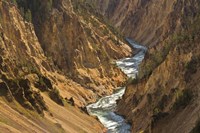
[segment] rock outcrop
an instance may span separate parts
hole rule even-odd
[[[121,40],[98,18],[89,14],[86,9],[87,15],[83,16],[82,11],[84,7],[80,7],[75,11],[75,5],[72,5],[71,1],[65,0],[54,1],[48,0],[41,1],[39,0],[32,1],[20,0],[0,0],[0,100],[1,98],[0,107],[1,108],[0,115],[1,123],[0,128],[2,132],[81,132],[101,132],[105,129],[95,119],[82,112],[79,108],[83,108],[88,104],[95,101],[99,97],[112,93],[115,87],[124,83],[126,77],[113,63],[115,59],[130,55],[131,49]]]
[[[198,1],[189,0],[187,1],[176,1],[176,4],[173,6],[174,12],[180,10],[185,15],[176,16],[176,19],[169,20],[172,22],[179,20],[181,30],[175,30],[174,35],[172,31],[164,41],[160,41],[157,45],[149,49],[144,61],[140,66],[140,71],[137,79],[128,85],[125,94],[119,103],[118,108],[119,113],[126,117],[128,121],[132,124],[132,132],[142,132],[165,133],[199,132],[199,57],[200,59],[199,50],[199,9],[200,5]]]
[[[116,27],[118,28],[120,32],[124,33],[125,36],[133,38],[140,43],[151,47],[155,45],[159,44],[159,42],[165,40],[167,37],[175,32],[179,31],[183,28],[186,28],[188,21],[191,21],[194,16],[198,13],[198,7],[199,1],[193,0],[187,0],[183,1],[179,0],[170,0],[166,1],[152,0],[128,0],[124,1],[116,0],[84,0],[87,2],[92,4],[94,8],[95,8],[102,14],[107,17],[107,20]],[[186,20],[187,17],[191,18]]]
[[[115,87],[123,85],[127,77],[114,65],[114,60],[131,55],[131,50],[124,42],[120,33],[121,31],[124,36],[133,38],[138,42],[146,45],[149,49],[144,61],[140,67],[138,78],[128,85],[124,97],[119,101],[118,112],[126,117],[127,121],[132,124],[132,132],[161,132],[165,133],[172,132],[198,132],[199,124],[199,95],[200,63],[199,45],[200,29],[199,25],[200,21],[199,16],[200,2],[197,0],[170,0],[166,1],[152,0],[127,0],[125,1],[115,0],[21,0],[0,0],[0,110],[0,128],[2,132],[101,132],[105,130],[95,119],[85,114],[85,106],[90,103],[95,102],[97,98],[107,95],[112,93]]]
[[[33,15],[33,21],[36,31],[37,36],[45,52],[45,55],[52,59],[53,63],[57,67],[66,75],[75,82],[82,86],[80,87],[87,88],[92,93],[91,97],[96,97],[95,99],[100,96],[105,95],[112,93],[113,88],[123,84],[125,80],[125,75],[115,66],[111,64],[114,60],[130,55],[130,48],[126,46],[123,42],[119,40],[117,36],[109,29],[105,23],[102,23],[100,19],[95,16],[87,9],[86,5],[82,5],[78,3],[73,3],[70,1],[59,1],[53,3],[51,11],[46,14],[47,18],[43,21],[40,17],[40,12]],[[68,95],[64,97],[70,98]]]

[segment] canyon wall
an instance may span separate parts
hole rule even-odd
[[[94,101],[95,99],[104,95],[111,94],[114,88],[123,84],[127,77],[114,65],[114,60],[130,55],[131,49],[123,41],[119,40],[117,36],[108,28],[106,24],[92,14],[90,12],[84,5],[82,6],[78,3],[73,3],[70,1],[64,0],[66,1],[54,1],[51,7],[47,12],[45,1],[40,3],[41,8],[30,7],[33,15],[33,22],[36,32],[36,34],[46,56],[52,61],[54,66],[63,74],[76,83],[80,85],[80,87],[85,88],[83,92],[89,92],[90,99],[85,93],[81,92],[84,96],[80,95],[81,99],[82,105],[83,106],[92,101],[84,101],[89,99]],[[78,89],[66,90],[79,96],[80,92],[73,92]],[[72,96],[61,94],[68,99]],[[81,101],[79,97],[74,96],[74,99]],[[33,11],[37,9],[37,13]],[[40,15],[42,11],[44,14]],[[27,3],[27,8],[29,6]]]
[[[187,26],[187,21],[190,21],[197,13],[198,3],[200,3],[196,0],[188,1],[190,0],[170,0],[166,1],[152,0],[129,0],[123,1],[115,0],[117,1],[111,0],[84,0],[89,3],[92,3],[93,7],[97,9],[100,13],[106,16],[108,22],[115,26],[118,30],[124,34],[124,36],[133,38],[138,42],[145,45],[151,47],[166,39],[167,37],[175,32],[179,31]],[[190,19],[184,19],[190,17]]]
[[[165,24],[170,21],[175,24],[172,29],[168,28],[169,32],[165,32],[169,34],[167,38],[160,42],[154,47],[150,47],[143,62],[140,66],[138,77],[127,85],[127,89],[122,99],[119,103],[118,108],[119,113],[126,117],[128,121],[132,124],[132,132],[140,132],[167,133],[195,132],[199,132],[199,86],[199,51],[198,53],[199,45],[199,8],[200,6],[199,1],[191,0],[185,1],[176,1],[172,8],[176,19],[172,18],[165,22]],[[176,26],[182,29],[180,30],[176,30]],[[157,17],[153,17],[153,19],[157,19]],[[155,14],[157,12],[151,12]]]
[[[97,98],[112,93],[115,87],[124,83],[127,77],[114,65],[114,60],[131,55],[131,49],[121,40],[98,18],[89,14],[89,12],[81,7],[74,9],[76,5],[72,5],[71,1],[66,0],[52,1],[48,0],[42,1],[8,0],[1,0],[0,3],[0,89],[0,106],[1,110],[0,116],[1,122],[0,129],[4,132],[70,132],[100,132],[105,131],[103,127],[96,119],[89,116],[85,113],[85,106],[90,103],[95,102]],[[88,14],[83,13],[84,11]]]
[[[199,12],[200,2],[197,0],[171,0],[167,1],[149,0],[128,0],[124,1],[114,0],[42,0],[0,0],[0,99],[0,115],[1,121],[0,129],[5,132],[11,132],[30,131],[43,132],[101,132],[105,130],[99,122],[93,118],[85,114],[85,106],[90,103],[95,102],[98,98],[112,93],[115,87],[124,85],[127,78],[116,66],[114,62],[116,60],[131,55],[131,49],[123,40],[123,36],[133,38],[138,42],[145,45],[149,48],[144,60],[140,67],[139,73],[136,79],[129,82],[124,97],[119,101],[118,112],[126,117],[127,121],[132,124],[132,132],[198,132],[199,118],[199,58],[199,33],[200,29],[199,24]]]

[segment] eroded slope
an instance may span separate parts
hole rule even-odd
[[[23,0],[16,5],[15,1],[9,1],[1,0],[0,3],[0,93],[1,101],[0,105],[1,111],[1,122],[0,126],[2,131],[9,132],[81,132],[101,132],[105,129],[95,119],[87,115],[78,108],[81,108],[84,112],[84,106],[94,101],[99,97],[111,93],[116,85],[121,85],[125,80],[125,76],[117,67],[112,64],[113,60],[120,58],[124,56],[128,56],[131,50],[128,46],[116,38],[114,34],[102,23],[96,17],[88,15],[84,18],[74,12],[70,1],[53,1],[52,7],[48,5],[48,1],[28,1],[28,4],[34,5],[25,5]],[[94,26],[91,21],[94,21],[99,27]],[[87,17],[90,21],[85,21]],[[34,4],[39,5],[35,8]],[[103,33],[104,29],[107,33]]]
[[[199,132],[198,128],[199,120],[198,114],[199,110],[199,56],[199,15],[197,15],[191,19],[191,17],[184,18],[192,23],[187,23],[186,27],[181,32],[171,36],[169,39],[164,42],[159,44],[157,47],[150,49],[146,56],[145,60],[141,66],[140,71],[138,78],[128,85],[126,92],[123,98],[119,103],[119,112],[127,117],[127,118],[132,124],[132,132],[139,132],[143,131],[150,132],[156,132],[171,133],[175,132],[177,133],[194,131]],[[196,127],[195,131],[193,129]]]

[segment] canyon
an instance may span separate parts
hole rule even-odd
[[[0,87],[1,85],[1,131],[8,132],[97,132],[101,132],[105,129],[96,119],[87,115],[84,108],[88,104],[94,102],[98,98],[112,93],[117,86],[124,84],[126,77],[124,73],[113,64],[114,60],[131,55],[131,48],[121,40],[102,22],[94,16],[90,15],[88,11],[85,12],[89,14],[81,14],[83,11],[80,12],[74,9],[71,1],[34,1],[14,1],[0,0],[0,32],[1,56],[0,60],[1,68],[0,72],[1,76]]]
[[[198,100],[199,94],[199,78],[198,74],[199,68],[199,54],[198,50],[199,46],[198,39],[199,41],[199,11],[200,3],[196,0],[171,0],[167,1],[145,0],[130,0],[124,1],[102,0],[86,1],[92,4],[100,13],[106,16],[107,20],[126,36],[128,36],[134,39],[138,42],[147,46],[148,50],[144,60],[140,66],[138,77],[126,85],[126,90],[122,99],[118,103],[118,113],[125,117],[128,122],[132,124],[132,132],[159,132],[165,133],[199,132],[199,104]]]
[[[103,99],[116,92],[119,87],[126,87],[124,94],[114,107],[114,112],[124,117],[126,123],[131,124],[131,132],[136,133],[142,132],[165,133],[199,133],[199,111],[200,107],[199,102],[200,57],[199,53],[200,47],[199,42],[200,32],[200,1],[196,0],[128,0],[124,1],[120,0],[21,0],[0,0],[0,109],[0,128],[2,132],[69,132],[78,133],[82,132],[93,133],[100,133],[109,131],[100,123],[98,118],[88,115],[86,107],[102,98]],[[131,37],[133,43],[144,45],[147,49],[144,59],[137,69],[139,73],[130,78],[129,73],[124,72],[120,68],[119,62],[138,54],[139,50],[131,47],[130,42],[124,38]],[[131,70],[136,66],[131,66]]]
[[[130,124],[125,121],[123,117],[119,115],[115,112],[117,104],[117,101],[121,99],[125,91],[126,87],[118,87],[118,90],[111,95],[104,97],[100,99],[96,103],[88,105],[87,107],[88,113],[92,115],[97,116],[101,123],[108,129],[107,132],[110,133],[114,133],[112,132],[119,133],[130,133]],[[130,57],[118,60],[116,63],[119,68],[131,79],[131,78],[135,78],[138,73],[139,64],[141,63],[144,58],[147,48],[136,43],[132,40],[130,38],[126,38],[127,42],[131,45],[130,46],[138,50],[138,53],[133,56],[134,57]]]
[[[164,133],[199,132],[199,104],[198,100],[199,94],[199,64],[199,54],[198,50],[199,46],[198,39],[199,41],[199,1],[193,0],[189,0],[181,1],[174,0],[170,1],[137,1],[121,2],[130,6],[135,5],[128,3],[136,2],[137,7],[131,7],[129,15],[122,15],[125,19],[120,23],[115,23],[115,14],[110,16],[108,14],[108,19],[117,27],[124,32],[125,35],[133,37],[137,41],[145,45],[149,48],[144,60],[140,67],[139,73],[138,77],[129,84],[127,86],[126,92],[122,99],[118,104],[118,112],[125,117],[132,125],[132,132],[153,132]],[[123,13],[123,7],[120,0],[118,8],[115,4],[117,16],[121,10]],[[109,4],[112,8],[112,4]]]
[[[85,0],[86,2],[91,3],[97,10],[101,14],[105,16],[108,22],[115,26],[115,27],[127,37],[130,37],[142,44],[152,47],[167,39],[171,35],[176,32],[181,31],[182,28],[186,28],[188,23],[193,20],[194,17],[198,14],[199,4],[198,0],[170,0],[166,1],[166,0],[162,1],[156,0],[129,0],[125,1],[115,0]]]

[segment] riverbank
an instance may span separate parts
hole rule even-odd
[[[88,113],[91,115],[97,116],[99,120],[108,130],[107,132],[110,133],[130,133],[131,126],[127,123],[126,122],[123,117],[115,113],[115,110],[117,105],[116,101],[120,99],[123,95],[125,91],[125,87],[119,87],[117,92],[109,96],[105,96],[95,103],[88,105],[87,108]],[[136,44],[134,41],[128,38],[126,39],[132,47],[140,51],[132,57],[126,58],[116,61],[117,66],[129,77],[134,78],[138,72],[138,68],[140,63],[141,63],[144,58],[145,53],[147,49],[144,46]]]

